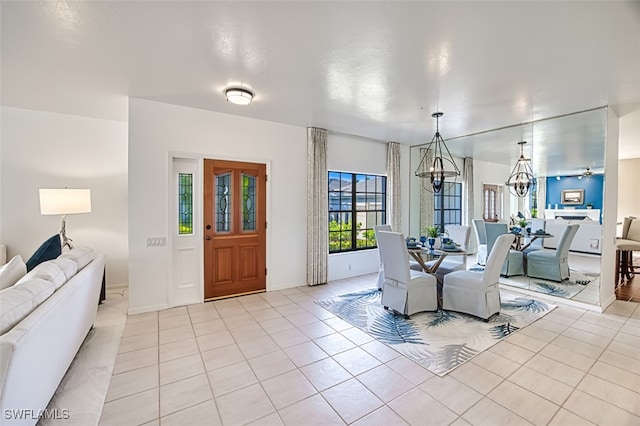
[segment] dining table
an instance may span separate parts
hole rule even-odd
[[[551,238],[555,236],[548,233],[538,233],[534,232],[530,233],[523,232],[519,233],[511,232],[511,234],[515,236],[514,249],[519,251],[523,251],[527,249],[533,242],[540,238],[542,239],[547,238]],[[525,244],[526,239],[530,240]]]
[[[467,252],[461,249],[454,250],[434,249],[430,249],[423,247],[407,247],[408,253],[415,261],[419,263],[425,272],[430,274],[434,274],[447,255],[463,255]],[[437,259],[437,261],[430,267],[425,263]]]

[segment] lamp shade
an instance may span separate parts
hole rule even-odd
[[[59,215],[83,213],[87,213],[91,212],[91,198],[90,189],[66,189],[39,189],[40,207],[41,215]]]

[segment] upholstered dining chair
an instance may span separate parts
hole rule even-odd
[[[384,271],[382,257],[382,250],[378,246],[379,260],[379,269],[377,283],[378,289],[382,289],[384,281]],[[381,231],[392,232],[392,225],[384,224],[382,225],[374,225],[374,234],[377,242],[378,240],[378,232]],[[413,260],[409,262],[411,269],[418,271],[423,271],[422,265]]]
[[[416,312],[431,311],[436,311],[438,307],[436,278],[432,275],[423,272],[410,269],[409,264],[409,256],[406,246],[406,242],[403,234],[394,232],[378,231],[378,245],[383,253],[384,280],[382,298],[382,303],[385,308],[393,310],[407,318]]]
[[[473,219],[472,222],[478,246],[477,259],[477,263],[480,265],[485,265],[486,261],[487,253],[485,223],[483,219]]]
[[[615,282],[616,287],[620,281],[620,275],[622,275],[622,279],[630,280],[635,274],[635,269],[633,265],[633,251],[640,251],[640,219],[633,217],[625,217],[623,223],[622,237],[616,240],[616,267]]]
[[[560,239],[556,250],[539,250],[528,253],[527,258],[527,275],[532,278],[537,278],[560,282],[569,278],[569,274],[568,255],[570,246],[579,228],[579,224],[570,224],[565,229]]]
[[[500,271],[515,238],[513,234],[504,234],[497,237],[489,254],[484,271],[480,272],[463,270],[453,272],[444,276],[443,283],[443,309],[466,313],[486,320],[494,314],[500,312],[500,303],[499,282]]]
[[[439,265],[435,273],[436,277],[439,282],[442,282],[443,276],[457,270],[466,270],[467,264],[467,256],[466,252],[468,248],[470,236],[470,227],[462,225],[448,225],[445,230],[448,235],[455,243],[460,244],[460,248],[465,251],[465,254],[461,254],[449,253],[445,259]],[[431,268],[438,260],[432,260],[434,261],[427,262],[426,265]]]
[[[524,275],[523,258],[523,254],[520,250],[510,249],[503,264],[500,272],[503,276],[507,277],[515,275]],[[493,246],[495,242],[500,235],[508,233],[508,227],[506,223],[486,223],[485,226],[487,238],[487,250],[490,255]]]

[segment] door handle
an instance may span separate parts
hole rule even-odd
[[[208,235],[206,236],[205,237],[206,240],[210,240],[213,238],[209,235]]]

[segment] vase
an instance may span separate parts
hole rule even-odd
[[[428,237],[429,250],[432,251],[434,250],[435,238],[431,237],[429,239]]]

